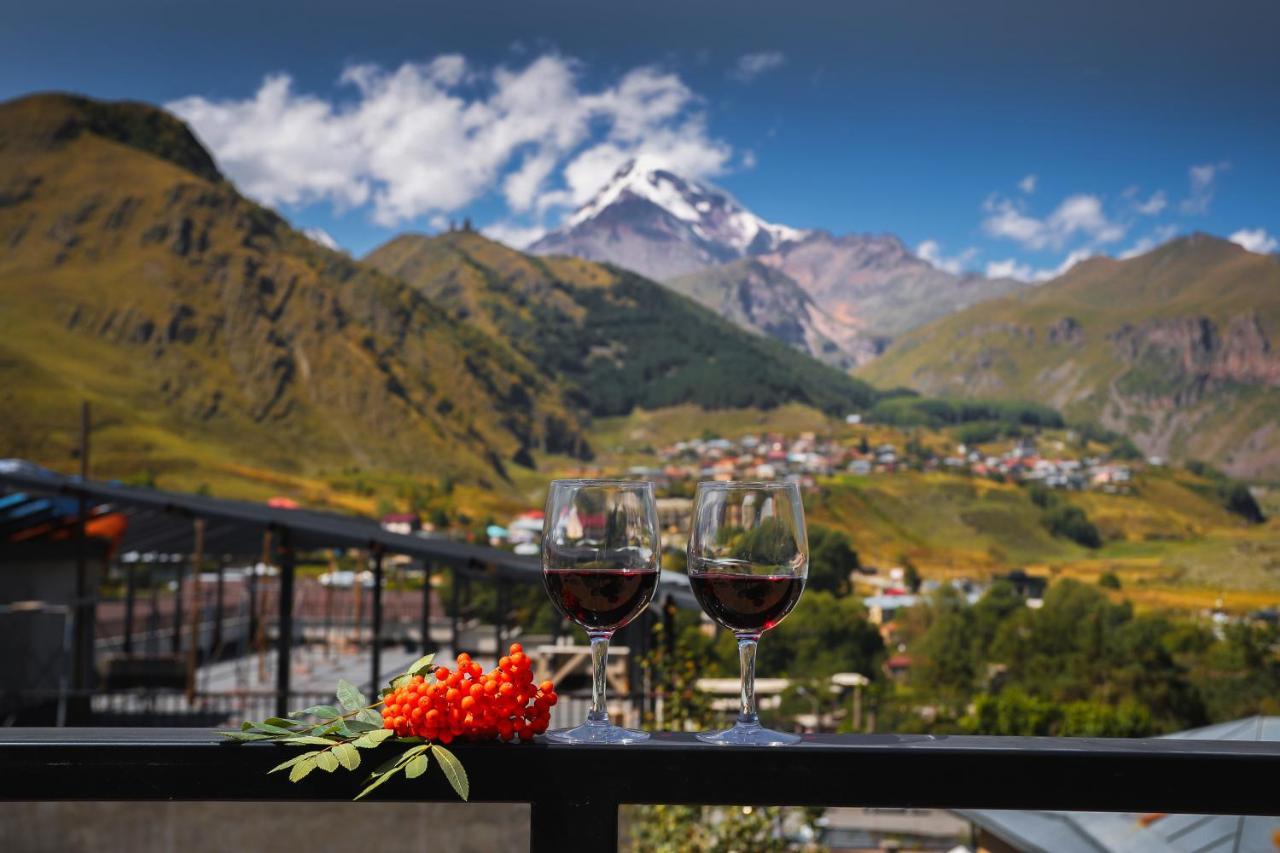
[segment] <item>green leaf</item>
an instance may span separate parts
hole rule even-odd
[[[358,750],[350,743],[342,743],[333,749],[332,753],[340,764],[349,771],[353,771],[359,766],[361,759]]]
[[[264,720],[264,725],[268,725],[290,729],[295,726],[298,725],[296,721],[277,717],[271,717]]]
[[[317,765],[317,760],[319,756],[314,754],[310,759],[305,758],[292,767],[289,777],[290,781],[296,783],[309,774]]]
[[[384,722],[380,713],[370,708],[363,708],[356,714],[355,721],[366,723],[380,729]]]
[[[368,700],[355,686],[348,682],[340,679],[337,688],[337,698],[344,709],[348,711],[355,711],[369,704]]]
[[[280,764],[268,771],[268,775],[291,767],[304,760],[312,759],[320,753],[317,750],[299,755]]]
[[[381,729],[381,725],[376,726],[370,723],[357,720],[351,720],[347,722],[347,727],[349,731],[355,734],[361,734],[376,730]]]
[[[255,723],[251,721],[244,721],[241,725],[241,731],[247,731],[255,727]]]
[[[243,742],[273,739],[274,735],[242,731],[234,732],[219,732],[217,733],[236,741],[243,741]]]
[[[430,748],[430,744],[423,744],[423,745],[412,747],[404,752],[397,763],[400,764],[406,763],[411,758],[424,752]]]
[[[429,760],[426,755],[418,755],[407,763],[404,770],[406,778],[412,779],[420,776],[428,769]]]
[[[433,745],[431,748],[446,777],[461,799],[468,800],[469,794],[469,781],[464,768],[458,760],[450,751],[439,745]]]
[[[273,734],[290,736],[297,734],[296,730],[265,722],[256,725],[256,729]]]
[[[397,755],[387,760],[371,773],[367,781],[369,781],[378,776],[383,775],[395,769],[403,756]]]
[[[341,715],[339,709],[331,705],[315,705],[307,708],[301,711],[295,712],[294,716],[300,717],[309,715],[324,718],[334,718]]]
[[[317,754],[316,762],[317,766],[322,770],[326,772],[333,772],[339,765],[339,761],[333,751],[326,750]]]
[[[362,735],[353,742],[353,745],[358,748],[372,748],[379,745],[390,737],[394,735],[394,731],[389,729],[380,729],[368,732]]]
[[[389,779],[395,774],[396,770],[392,770],[382,774],[376,775],[371,783],[352,799],[358,800],[364,797]]]
[[[354,736],[355,733],[349,728],[345,720],[340,720],[334,724],[327,727],[324,733],[326,735],[336,735],[345,739]]]
[[[409,673],[404,673],[393,679],[390,683],[391,688],[397,689],[406,684],[412,677]]]
[[[410,675],[423,675],[432,665],[435,655],[436,654],[432,653],[422,657],[409,666],[406,672]]]
[[[290,737],[282,742],[292,745],[308,745],[333,746],[334,740],[310,735],[306,736]]]

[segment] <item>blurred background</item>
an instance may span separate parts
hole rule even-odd
[[[582,718],[588,681],[583,638],[550,607],[536,569],[546,485],[554,476],[647,478],[657,485],[667,574],[653,608],[616,641],[610,678],[615,713],[634,725],[694,730],[731,717],[738,682],[734,639],[703,619],[681,579],[693,489],[700,479],[794,480],[803,489],[812,555],[809,584],[795,614],[760,643],[760,692],[766,722],[784,730],[1120,736],[1170,735],[1274,740],[1280,708],[1280,167],[1280,57],[1273,47],[1280,11],[1271,3],[830,3],[462,4],[227,2],[209,7],[56,1],[10,9],[0,33],[0,644],[0,725],[222,725],[324,701],[339,677],[376,686],[430,648],[484,659],[518,639],[564,691],[554,725]],[[623,834],[638,849],[687,846],[1040,849],[1052,824],[1055,849],[1194,849],[1185,838],[1255,838],[1267,850],[1280,824],[1153,816],[650,808],[630,812]],[[5,806],[0,816],[32,848],[110,849],[118,835],[65,837],[32,810]],[[142,846],[197,843],[135,830]],[[487,849],[494,839],[462,833],[456,842]]]

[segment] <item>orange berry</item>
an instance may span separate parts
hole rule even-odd
[[[445,667],[439,667],[435,672],[435,677],[437,681],[442,681],[448,678],[449,674],[449,670]]]
[[[451,704],[457,701],[460,696],[460,691],[454,687],[450,687],[446,694],[446,701]]]
[[[523,646],[519,643],[512,643],[509,650],[512,655],[524,652],[523,651]]]
[[[520,741],[525,742],[530,742],[534,739],[535,731],[531,728],[526,728],[519,732]]]
[[[468,695],[461,698],[460,706],[463,711],[468,711],[474,708],[476,704],[475,697]]]
[[[544,680],[539,686],[541,690],[545,693],[550,693],[554,691],[554,686],[553,682],[549,680]]]

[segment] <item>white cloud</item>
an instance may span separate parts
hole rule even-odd
[[[1013,258],[990,262],[986,265],[985,273],[988,278],[1012,278],[1028,282],[1041,282],[1061,275],[1082,261],[1096,255],[1091,249],[1078,249],[1069,253],[1059,265],[1052,268],[1036,269]]]
[[[919,257],[938,269],[956,275],[963,274],[978,254],[978,249],[971,247],[967,248],[954,257],[945,257],[938,242],[931,239],[921,242],[916,249],[916,253]]]
[[[1215,191],[1215,180],[1220,173],[1229,169],[1231,164],[1225,161],[1220,162],[1194,165],[1189,168],[1190,191],[1188,197],[1181,202],[1180,208],[1183,213],[1196,215],[1200,215],[1207,212]]]
[[[1152,216],[1159,214],[1167,207],[1167,199],[1166,194],[1162,191],[1156,191],[1145,201],[1135,199],[1132,203],[1133,209],[1141,215]]]
[[[1280,242],[1276,237],[1269,235],[1265,229],[1261,228],[1254,229],[1240,229],[1227,238],[1232,242],[1251,252],[1262,254],[1270,254],[1280,249]]]
[[[989,278],[1012,278],[1024,281],[1031,281],[1035,273],[1030,266],[1019,262],[1015,259],[1011,258],[1005,260],[989,262],[986,266],[985,275]]]
[[[1032,194],[1036,189],[1039,177],[1035,174],[1028,174],[1018,182],[1017,186],[1024,194]]]
[[[767,72],[782,66],[785,62],[785,55],[779,51],[763,51],[742,55],[734,65],[730,72],[730,76],[742,82],[747,82]]]
[[[313,241],[329,249],[336,251],[343,251],[342,247],[337,241],[329,232],[322,228],[316,227],[303,228],[303,234]]]
[[[1121,260],[1125,260],[1142,255],[1163,244],[1176,235],[1178,229],[1176,225],[1168,224],[1156,228],[1152,233],[1141,238],[1117,256]]]
[[[270,75],[251,98],[217,101],[194,95],[167,105],[190,123],[226,172],[248,194],[265,203],[293,205],[328,202],[340,211],[371,204],[374,221],[387,226],[461,209],[489,192],[500,192],[512,211],[544,213],[559,206],[584,202],[627,159],[642,156],[690,177],[709,177],[724,171],[733,156],[732,147],[709,134],[698,98],[678,76],[652,67],[635,68],[595,92],[582,89],[575,60],[547,53],[521,68],[477,68],[455,54],[389,69],[374,65],[349,66],[339,83],[355,90],[356,98],[325,98],[295,91],[289,75]]]
[[[1061,249],[1070,238],[1079,235],[1086,236],[1096,243],[1107,243],[1122,239],[1127,230],[1127,225],[1109,220],[1104,211],[1101,199],[1095,195],[1077,194],[1064,199],[1055,210],[1042,220],[1027,214],[1023,203],[993,195],[983,205],[988,214],[982,223],[984,230],[991,236],[1013,240],[1029,249]]]
[[[546,233],[546,229],[539,226],[527,226],[509,222],[496,222],[481,229],[484,234],[490,238],[516,249],[523,249],[530,245]]]
[[[1037,271],[1032,278],[1036,281],[1042,281],[1062,275],[1079,263],[1096,255],[1091,249],[1078,249],[1069,253],[1056,268]]]

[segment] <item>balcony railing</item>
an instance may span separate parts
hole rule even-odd
[[[618,805],[625,803],[1034,809],[1252,815],[1280,815],[1280,742],[885,735],[811,735],[796,747],[734,748],[705,745],[686,734],[658,733],[646,744],[614,747],[558,745],[453,744],[453,750],[469,771],[472,801],[531,803],[531,850],[616,850]],[[355,773],[312,774],[297,785],[265,772],[289,753],[277,745],[220,743],[209,732],[189,729],[0,729],[0,801],[98,800],[269,800],[320,801],[349,800],[360,785]],[[456,796],[438,773],[389,782],[373,795],[382,800],[453,802]]]

